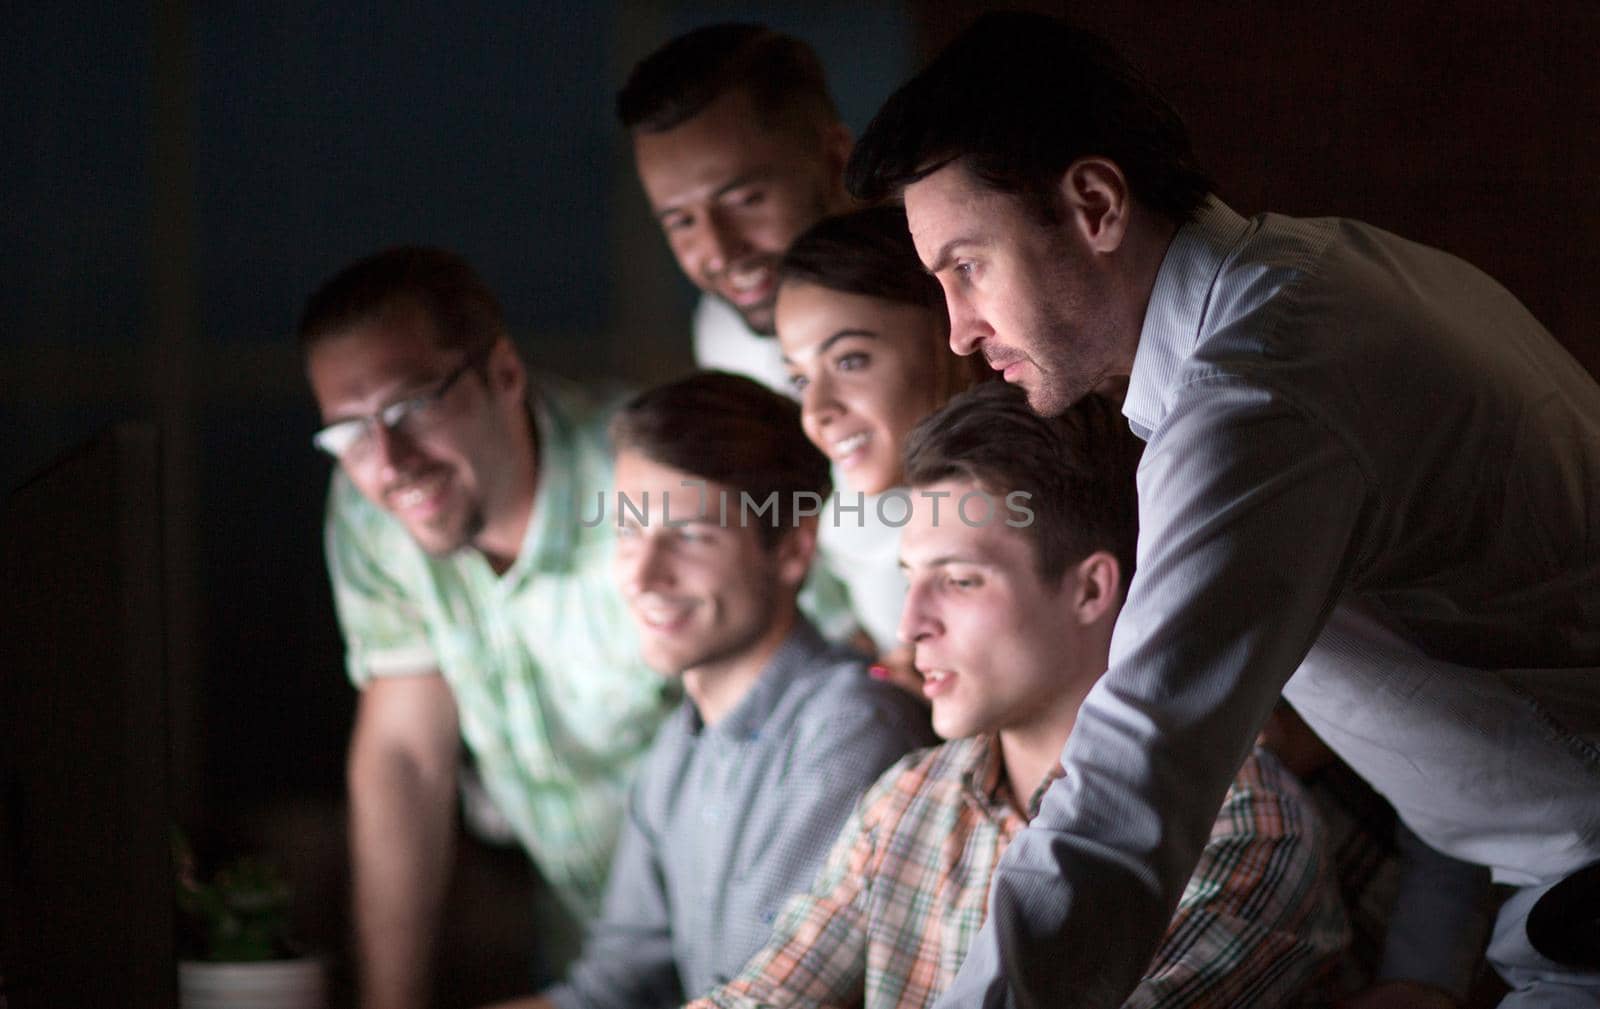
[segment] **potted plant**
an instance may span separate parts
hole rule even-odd
[[[245,1004],[262,1009],[326,1009],[325,967],[321,959],[307,954],[290,937],[291,888],[281,872],[269,863],[252,857],[240,857],[219,868],[209,879],[202,877],[191,847],[180,832],[175,831],[173,840],[178,902],[184,924],[183,946],[185,958],[179,964],[180,1009],[214,1009]]]

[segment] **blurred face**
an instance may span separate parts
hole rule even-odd
[[[937,407],[936,355],[943,355],[943,320],[937,313],[918,306],[836,291],[816,285],[790,282],[781,287],[777,309],[778,333],[785,364],[802,405],[802,422],[808,438],[835,463],[852,489],[869,493],[883,492],[901,482],[901,453],[910,428]]]
[[[702,112],[674,128],[659,133],[638,132],[632,137],[637,170],[650,205],[684,274],[702,290],[731,304],[755,332],[773,333],[777,262],[794,238],[813,223],[844,205],[841,175],[849,141],[840,125],[825,131],[764,128],[747,94],[737,89],[718,97]]]
[[[979,487],[967,481],[945,481],[920,490],[951,493],[934,523],[932,510],[920,499],[901,535],[901,561],[909,583],[899,636],[913,647],[915,667],[922,673],[936,733],[947,739],[1001,731],[1017,732],[1069,723],[1081,695],[1071,687],[1086,674],[1091,682],[1104,668],[1105,656],[1087,656],[1071,614],[1075,572],[1069,571],[1060,584],[1046,584],[1036,575],[1034,546],[1021,530],[1005,526],[1004,494],[992,495],[1000,517],[974,526],[958,519],[953,503]],[[967,512],[975,521],[982,508],[975,500]]]
[[[953,163],[907,187],[904,195],[909,224],[920,258],[944,288],[950,319],[950,346],[959,354],[981,353],[991,368],[1027,392],[1030,406],[1041,415],[1056,415],[1089,391],[1109,387],[1130,373],[1138,332],[1128,327],[1129,310],[1111,293],[1121,289],[1108,258],[1094,254],[1069,220],[1059,225],[1044,224],[1019,198],[981,186],[959,163]]]
[[[525,387],[521,368],[509,346],[501,344],[486,359],[490,380],[471,368],[450,384],[444,395],[394,430],[373,423],[366,438],[338,461],[362,495],[399,520],[424,551],[442,556],[468,545],[489,526],[526,521],[526,515],[510,514],[526,504],[516,497],[517,480],[529,476],[535,461],[519,446],[515,426],[526,422],[522,396]],[[430,321],[415,312],[357,327],[314,344],[307,357],[308,374],[325,425],[351,418],[369,417],[391,404],[432,393],[466,360],[465,351],[438,347]]]
[[[737,667],[772,636],[804,575],[808,553],[796,569],[792,537],[770,550],[761,545],[756,528],[740,526],[731,507],[726,528],[718,520],[718,485],[705,481],[704,503],[695,487],[682,484],[700,478],[656,462],[636,450],[624,449],[618,453],[615,472],[616,488],[645,519],[618,504],[616,513],[622,521],[614,557],[614,574],[640,632],[645,660],[657,671],[674,676],[691,670],[706,676]],[[738,502],[738,492],[729,491],[730,500]]]

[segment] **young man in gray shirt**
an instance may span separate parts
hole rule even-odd
[[[644,393],[613,421],[617,488],[612,499],[580,503],[581,520],[619,523],[615,573],[653,669],[681,679],[688,700],[664,725],[635,783],[600,917],[567,981],[517,1005],[560,1009],[671,1006],[731,978],[766,939],[777,911],[788,894],[806,888],[858,797],[896,758],[933,740],[926,709],[900,689],[869,678],[859,655],[827,644],[796,609],[795,597],[812,561],[820,501],[831,491],[827,460],[804,438],[795,403],[743,377],[706,371]]]

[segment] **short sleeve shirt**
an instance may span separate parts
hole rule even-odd
[[[596,520],[598,496],[611,486],[611,467],[604,426],[608,413],[565,385],[546,381],[531,406],[538,434],[539,481],[527,534],[513,567],[498,576],[479,552],[468,548],[438,559],[424,554],[400,524],[362,496],[341,472],[334,474],[328,506],[326,546],[337,612],[346,643],[348,674],[358,687],[377,677],[441,673],[452,688],[464,737],[477,762],[486,787],[547,879],[577,913],[587,920],[598,906],[632,772],[675,700],[675,692],[641,660],[634,627],[610,578],[610,556],[615,524]]]

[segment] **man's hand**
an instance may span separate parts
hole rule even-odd
[[[357,939],[361,1009],[419,1009],[428,1004],[432,958],[452,858],[458,746],[457,710],[450,690],[440,674],[377,678],[363,688],[350,748],[348,770],[354,921]]]

